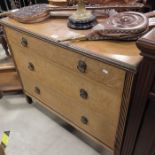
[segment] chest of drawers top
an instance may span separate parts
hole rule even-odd
[[[23,32],[50,43],[55,44],[64,48],[66,48],[71,51],[80,53],[96,59],[113,65],[118,67],[132,72],[136,72],[137,67],[142,58],[139,54],[139,52],[140,52],[136,46],[135,42],[131,42],[109,41],[82,41],[70,42],[72,41],[64,42],[57,42],[59,41],[53,39],[51,36],[55,35],[59,35],[64,36],[69,34],[70,33],[74,32],[82,34],[86,34],[92,30],[87,30],[83,31],[79,30],[73,30],[68,28],[67,25],[67,20],[63,19],[50,19],[40,23],[32,24],[24,24],[17,22],[14,20],[8,18],[4,18],[0,20],[0,23],[4,25],[12,28],[18,31],[19,31]]]

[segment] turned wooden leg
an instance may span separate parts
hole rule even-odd
[[[3,94],[0,90],[0,100],[3,96]]]
[[[32,104],[33,101],[32,98],[26,95],[25,98],[26,96],[26,101],[30,104]]]

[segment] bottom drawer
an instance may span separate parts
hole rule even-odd
[[[70,98],[54,90],[53,91],[51,86],[49,87],[44,85],[32,77],[31,76],[31,80],[27,80],[30,78],[26,74],[22,74],[22,80],[24,84],[24,90],[47,106],[54,110],[54,111],[58,113],[77,126],[102,143],[112,149],[114,148],[115,134],[116,132],[117,122],[114,124],[108,122],[113,122],[107,118],[103,117],[102,114],[98,114],[94,112],[87,108],[85,108],[73,98]]]

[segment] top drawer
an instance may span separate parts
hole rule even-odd
[[[72,51],[52,44],[52,45],[48,43],[32,37],[24,33],[18,32],[6,27],[5,29],[10,43],[15,45],[19,48],[21,48],[21,52],[22,52],[29,55],[34,53],[46,58],[55,63],[60,65],[60,66],[70,70],[77,73],[85,78],[88,78],[96,81],[113,88],[115,87],[118,88],[120,84],[118,81],[123,82],[124,78],[125,71],[122,70],[96,60],[89,58],[88,57]]]

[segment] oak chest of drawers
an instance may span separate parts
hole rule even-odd
[[[33,97],[39,101],[43,105],[52,111],[72,125],[91,137],[98,142],[113,150],[116,155],[121,146],[130,97],[133,81],[137,66],[141,59],[139,52],[134,43],[108,42],[104,41],[94,42],[58,42],[49,37],[56,32],[59,33],[64,33],[73,31],[67,28],[65,20],[50,20],[43,23],[29,25],[18,23],[10,19],[6,18],[1,20],[1,22],[4,26],[5,32],[22,82],[24,91],[26,95]]]

